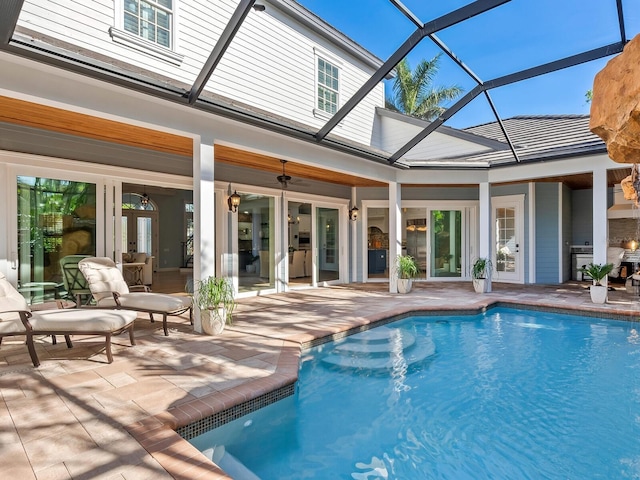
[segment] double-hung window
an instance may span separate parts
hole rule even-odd
[[[172,44],[173,0],[124,0],[123,19],[123,25],[125,31],[171,50]]]
[[[317,107],[319,111],[327,113],[331,115],[335,114],[339,105],[339,68],[322,57],[317,57]]]

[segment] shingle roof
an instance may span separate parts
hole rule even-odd
[[[601,152],[606,150],[604,142],[589,130],[589,115],[533,115],[529,116],[518,116],[503,120],[503,124],[512,142],[521,161],[530,161],[549,158]],[[497,140],[507,142],[497,121],[464,129],[465,131]],[[513,161],[513,156],[510,150],[502,150],[481,154],[467,159],[475,161],[483,160],[492,165]]]

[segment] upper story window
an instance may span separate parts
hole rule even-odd
[[[139,37],[167,48],[172,48],[171,42],[172,32],[173,0],[124,0],[124,15],[123,22],[124,30]]]
[[[339,105],[339,68],[323,58],[319,57],[317,59],[317,107],[319,111],[325,112],[331,115],[335,114]]]

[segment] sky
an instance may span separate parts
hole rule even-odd
[[[616,0],[512,0],[487,12],[436,33],[455,55],[484,82],[492,79],[616,42],[620,40]],[[611,57],[594,61],[514,84],[489,90],[490,95],[502,119],[520,115],[569,114],[589,114],[589,106],[584,95],[592,88],[593,79]],[[389,0],[296,0],[384,61],[397,49],[416,28]],[[468,0],[403,0],[403,4],[425,24],[472,2]],[[478,97],[451,118],[445,125],[460,128],[495,121],[491,108],[483,95]],[[442,86],[459,85],[466,93],[477,84],[449,58],[443,54],[434,84]],[[626,35],[629,40],[640,32],[640,0],[623,0]],[[420,60],[433,58],[441,50],[427,38],[420,42],[406,58],[413,68]],[[387,95],[392,86],[386,81]]]

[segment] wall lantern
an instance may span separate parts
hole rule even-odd
[[[231,187],[229,184],[229,190],[228,188],[229,195],[227,200],[229,211],[229,212],[236,213],[239,206],[240,205],[241,197],[235,190],[233,194],[229,193],[231,192]]]
[[[359,210],[355,205],[353,208],[349,209],[349,220],[352,221],[356,221],[358,217],[358,214]]]

